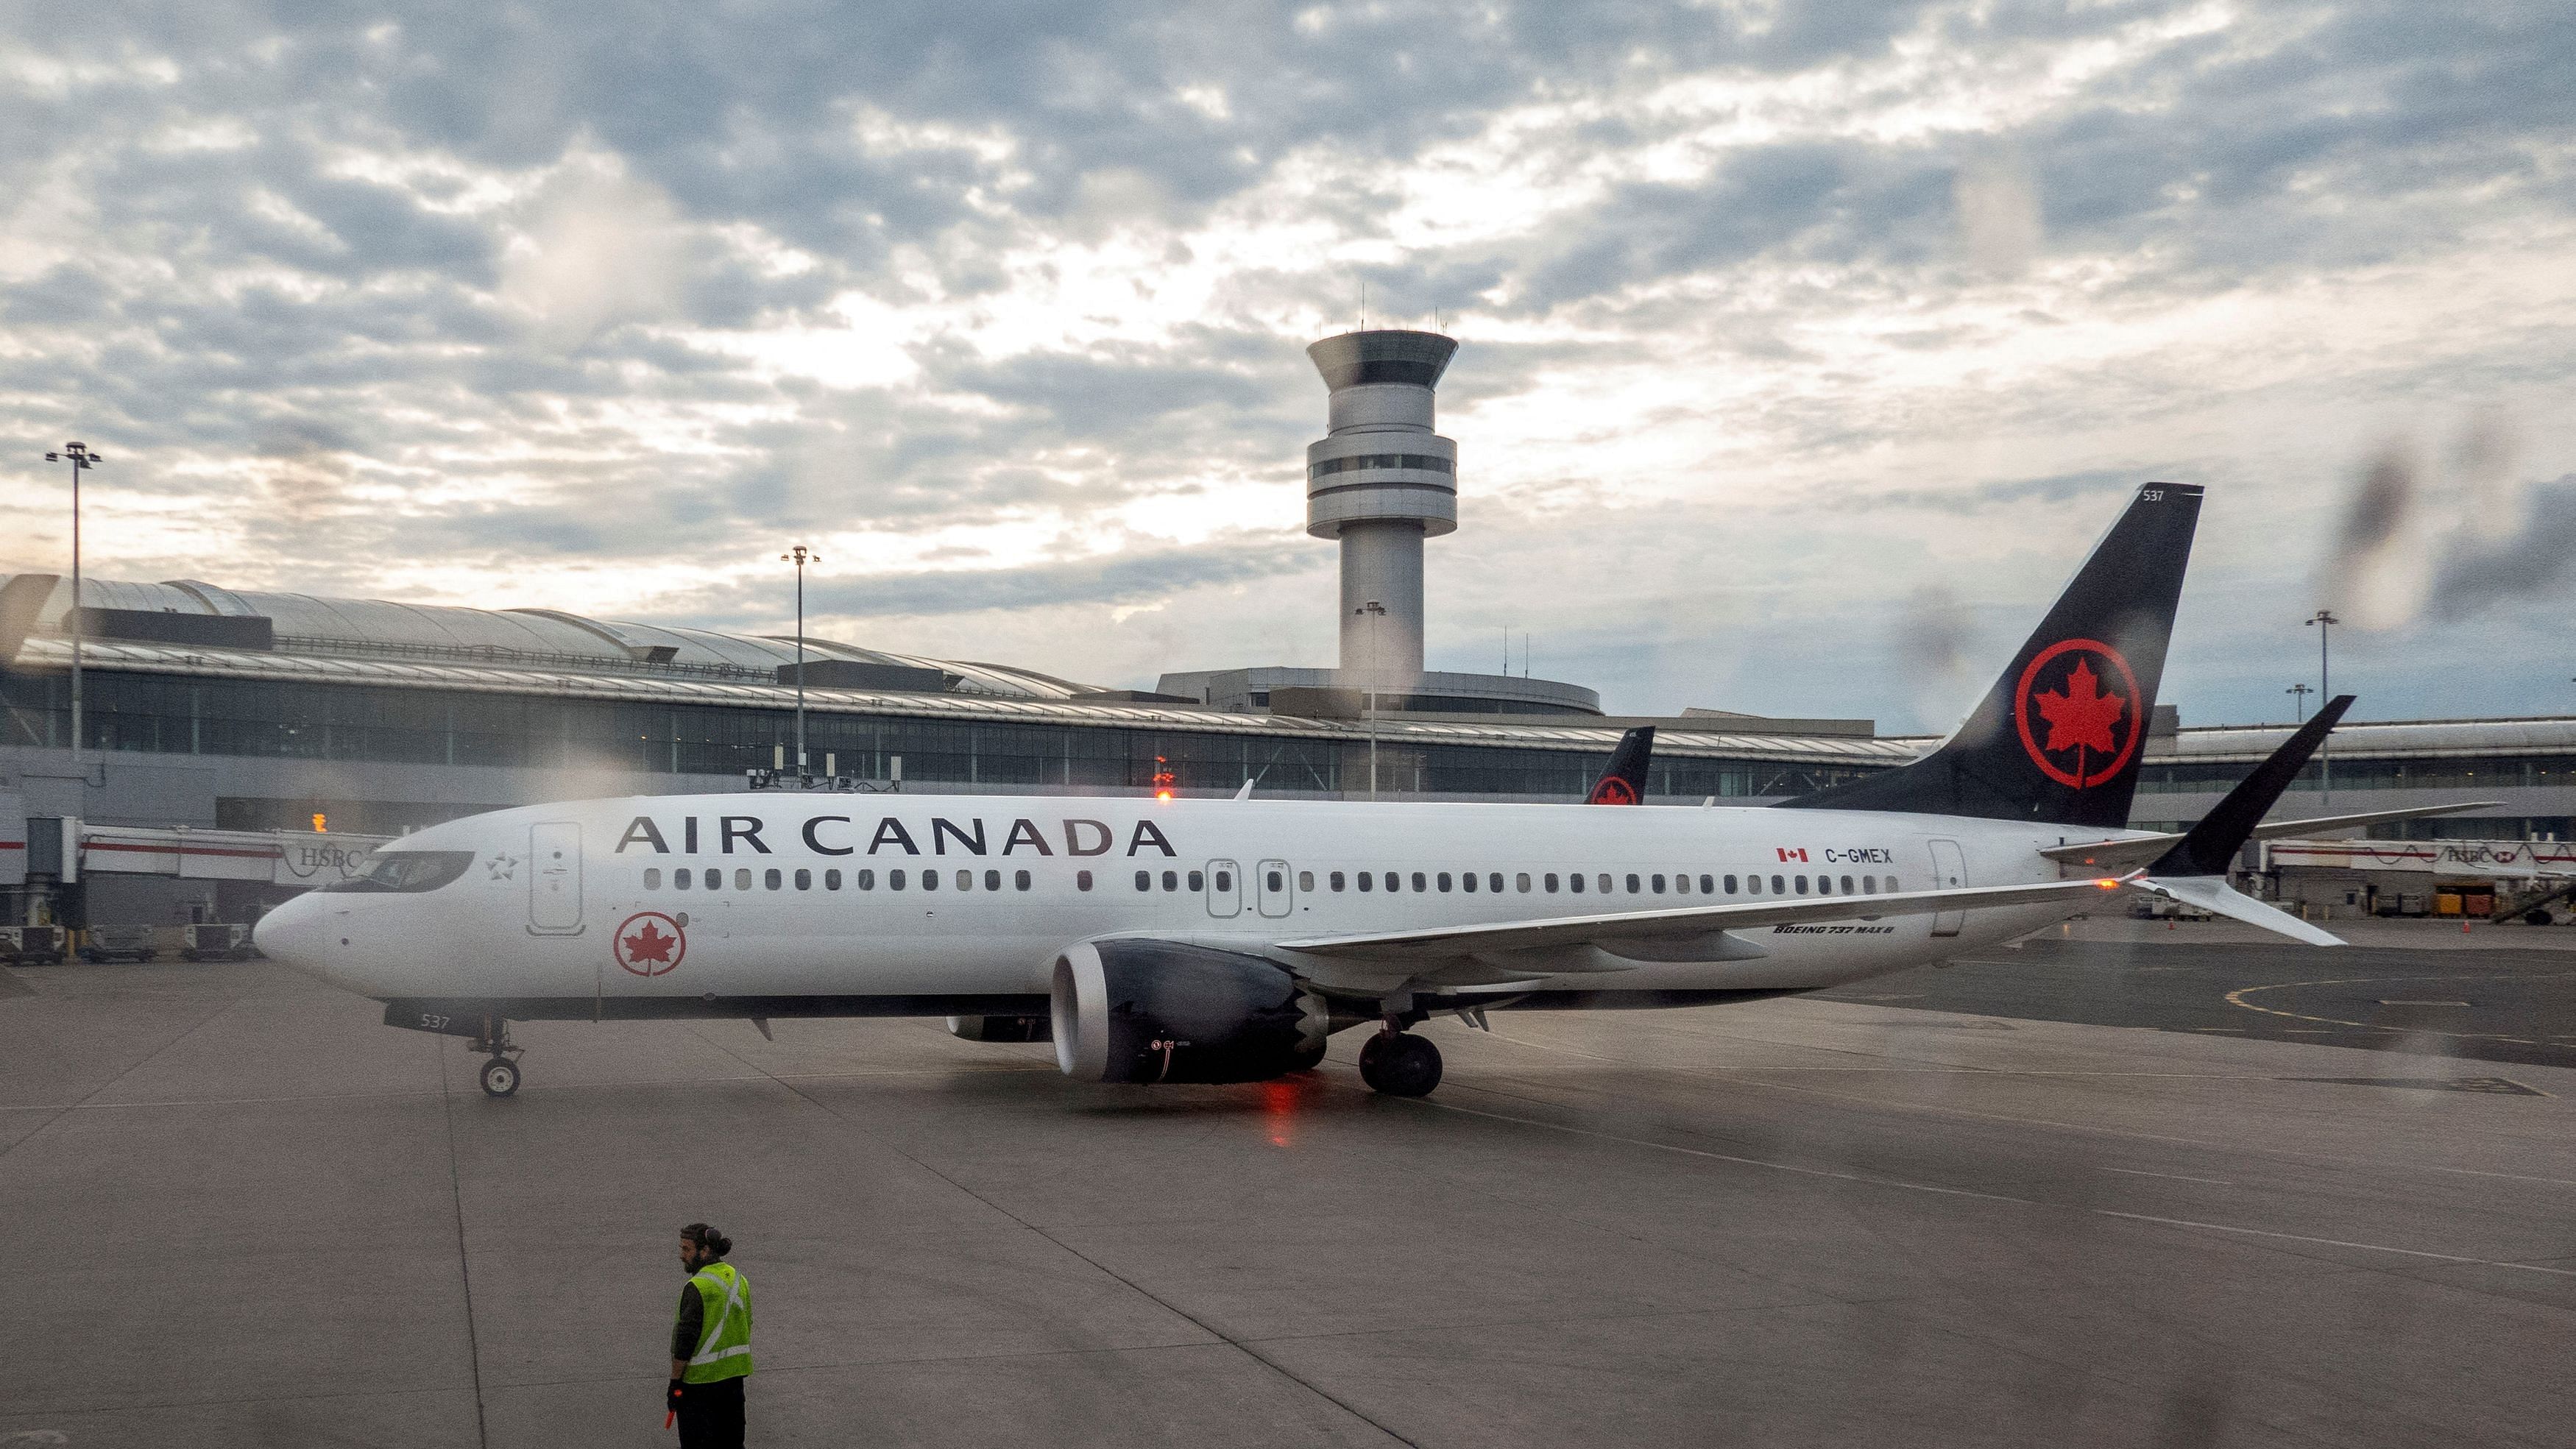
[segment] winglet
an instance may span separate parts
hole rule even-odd
[[[2336,696],[2244,779],[2172,848],[2146,869],[2154,877],[2224,876],[2233,858],[2355,700],[2354,695]]]

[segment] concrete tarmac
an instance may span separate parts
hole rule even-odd
[[[677,1226],[703,1217],[731,1232],[758,1305],[752,1444],[1762,1445],[2534,1445],[2576,1442],[2564,1364],[2576,1321],[2576,1070],[2281,1038],[1810,998],[1674,1012],[1495,1016],[1491,1035],[1436,1022],[1449,1079],[1429,1101],[1381,1100],[1358,1085],[1352,1032],[1320,1072],[1265,1086],[1113,1089],[1065,1082],[1043,1047],[965,1044],[931,1021],[780,1023],[773,1044],[742,1022],[520,1026],[529,1083],[514,1101],[483,1099],[463,1043],[381,1027],[377,1007],[266,964],[27,968],[0,987],[0,1214],[15,1248],[0,1445],[658,1445]],[[2128,966],[2227,976],[2148,943]],[[2281,946],[2279,970],[2316,973],[2320,957]],[[2389,1086],[2480,1080],[2517,1090]]]

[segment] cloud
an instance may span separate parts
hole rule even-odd
[[[0,23],[0,427],[24,449],[82,435],[119,460],[96,478],[90,566],[119,574],[758,623],[772,604],[755,571],[800,538],[876,581],[833,606],[948,648],[1131,681],[1165,661],[1328,660],[1330,548],[1301,534],[1301,456],[1323,413],[1303,345],[1346,322],[1362,281],[1380,317],[1441,320],[1465,340],[1440,409],[1463,454],[1461,533],[1431,544],[1433,652],[1479,667],[1506,614],[1549,621],[1542,647],[1620,706],[1880,711],[1892,616],[1938,616],[1936,585],[1987,614],[2039,604],[2127,486],[2157,476],[2212,486],[2193,590],[2234,619],[2297,618],[2316,603],[2304,559],[2372,557],[2429,572],[2387,633],[2391,647],[2503,590],[2554,598],[2552,519],[2511,481],[2576,471],[2553,391],[2576,361],[2558,77],[2576,56],[2558,6],[2505,4],[2437,17],[2396,1],[2241,10],[2177,0],[2066,9],[1951,3],[1601,7],[956,5],[875,13],[669,4],[619,12],[494,6],[367,16],[210,5],[151,15],[104,6]],[[2271,704],[2286,669],[2251,632],[2169,674],[2200,718]],[[2461,438],[2414,451],[2413,506],[2384,538],[2343,498],[2357,438]],[[52,566],[58,482],[35,475],[0,501],[0,568]]]

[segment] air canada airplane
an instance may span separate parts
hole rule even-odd
[[[1438,1085],[1441,1055],[1414,1027],[1439,1012],[1482,1026],[1490,1010],[1677,1006],[1752,1000],[1833,986],[1996,945],[2134,891],[2169,897],[2321,947],[2336,937],[2230,888],[2225,871],[2246,840],[2473,808],[2469,804],[2259,824],[2352,701],[2336,697],[2189,832],[2153,835],[2125,827],[2203,492],[2156,482],[2142,487],[1965,723],[1919,761],[1771,807],[1606,809],[1569,805],[761,793],[611,799],[504,810],[430,827],[377,852],[361,876],[285,902],[257,926],[267,955],[384,1002],[386,1024],[473,1039],[488,1094],[510,1096],[522,1077],[510,1020],[743,1018],[936,1015],[973,1041],[1050,1041],[1066,1075],[1113,1083],[1254,1081],[1315,1067],[1334,1031],[1367,1025],[1360,1074],[1378,1092],[1417,1097]],[[1644,742],[1613,797],[1642,787]]]

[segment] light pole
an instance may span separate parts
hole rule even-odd
[[[2328,700],[2332,699],[2330,684],[2330,635],[2332,626],[2340,622],[2329,610],[2321,609],[2304,624],[2320,627],[2320,648],[2321,670],[2319,693]],[[2330,739],[2320,742],[2321,792],[2320,809],[2331,805],[2331,768]]]
[[[800,785],[807,776],[807,763],[805,716],[805,621],[803,575],[807,564],[821,562],[821,556],[801,543],[779,557],[794,564],[796,572],[796,639],[795,766]]]
[[[1369,727],[1370,799],[1377,799],[1379,766],[1376,721],[1376,690],[1372,688],[1365,694],[1364,713]],[[1378,624],[1387,612],[1381,601],[1371,599],[1353,611],[1368,618],[1370,632],[1369,671],[1373,677],[1379,671]]]
[[[2304,697],[2314,691],[2303,683],[2291,685],[2285,692],[2294,696],[2294,724],[2304,722]]]
[[[104,460],[80,441],[71,441],[58,451],[48,451],[45,456],[48,462],[68,462],[72,470],[72,592],[68,616],[71,632],[70,709],[71,723],[71,744],[76,765],[83,745],[83,637],[81,613],[81,519],[80,500],[81,474]]]

